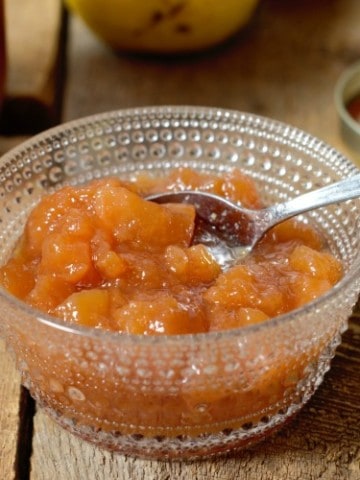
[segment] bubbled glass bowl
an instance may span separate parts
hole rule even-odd
[[[356,200],[319,209],[305,217],[324,233],[331,251],[343,262],[345,277],[328,293],[302,308],[264,323],[236,330],[204,334],[155,337],[124,335],[67,324],[33,310],[5,292],[0,292],[0,332],[15,356],[24,383],[41,407],[63,427],[85,439],[110,450],[145,458],[189,459],[220,454],[245,447],[264,438],[280,427],[300,409],[320,384],[338,345],[360,288],[360,202]],[[29,212],[44,193],[53,191],[64,185],[81,184],[95,178],[113,175],[129,178],[141,169],[157,174],[178,166],[187,166],[204,171],[222,173],[236,166],[257,181],[265,203],[280,201],[355,174],[356,167],[335,150],[318,139],[293,127],[265,118],[240,112],[198,107],[155,107],[111,112],[70,122],[38,135],[3,156],[0,163],[0,262],[5,262],[21,232]]]

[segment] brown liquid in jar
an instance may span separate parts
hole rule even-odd
[[[352,118],[359,122],[360,122],[360,94],[358,94],[352,98],[347,104],[346,107]]]

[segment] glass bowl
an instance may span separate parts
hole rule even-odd
[[[154,337],[127,335],[70,325],[35,311],[5,292],[0,292],[0,332],[15,355],[23,383],[46,412],[67,430],[102,447],[122,453],[145,458],[191,459],[221,454],[243,448],[266,437],[294,416],[316,390],[329,366],[359,292],[360,274],[360,202],[356,200],[319,209],[303,217],[323,233],[333,254],[341,260],[345,270],[344,278],[325,295],[301,308],[263,323],[235,330],[202,334]],[[357,173],[356,167],[334,149],[303,131],[269,119],[249,114],[212,108],[165,106],[111,112],[67,123],[36,136],[2,157],[0,165],[1,236],[1,262],[5,262],[21,232],[29,212],[44,193],[53,191],[64,185],[81,184],[95,178],[113,175],[129,178],[141,169],[157,174],[181,165],[220,174],[236,166],[257,181],[265,203],[280,201]]]

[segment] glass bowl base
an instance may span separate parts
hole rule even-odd
[[[238,429],[225,429],[217,433],[204,434],[193,437],[182,435],[171,437],[162,436],[148,437],[141,434],[123,434],[118,431],[105,431],[82,425],[78,425],[73,421],[59,414],[51,408],[41,405],[42,410],[61,427],[70,433],[84,440],[108,451],[139,458],[150,460],[178,461],[183,460],[190,461],[233,454],[260,442],[277,432],[290,422],[306,402],[290,406],[286,411],[281,410],[274,416],[258,423],[245,425]]]

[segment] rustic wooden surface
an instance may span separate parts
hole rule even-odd
[[[1,339],[0,347],[1,382],[2,386],[0,390],[0,469],[0,478],[13,478],[12,474],[16,455],[18,423],[18,414],[20,387],[20,380],[15,368],[13,360],[7,352],[3,341]]]
[[[62,120],[67,120],[102,111],[134,106],[164,104],[192,104],[225,107],[258,113],[291,123],[323,139],[351,157],[350,152],[340,139],[333,99],[333,89],[338,76],[349,65],[360,58],[360,0],[303,0],[299,2],[284,0],[263,0],[250,26],[229,43],[215,50],[194,56],[177,58],[157,58],[116,54],[100,43],[78,19],[71,18],[68,42],[68,63]],[[63,480],[103,479],[146,480],[184,479],[297,480],[317,479],[328,480],[359,480],[360,473],[360,318],[354,315],[323,384],[295,420],[279,433],[261,444],[229,458],[189,463],[170,463],[139,460],[105,452],[74,437],[62,430],[38,410],[32,418],[34,406],[20,385],[11,359],[0,343],[1,387],[0,394],[0,479]],[[23,138],[0,138],[1,153]],[[23,443],[31,439],[33,444],[31,458]]]

